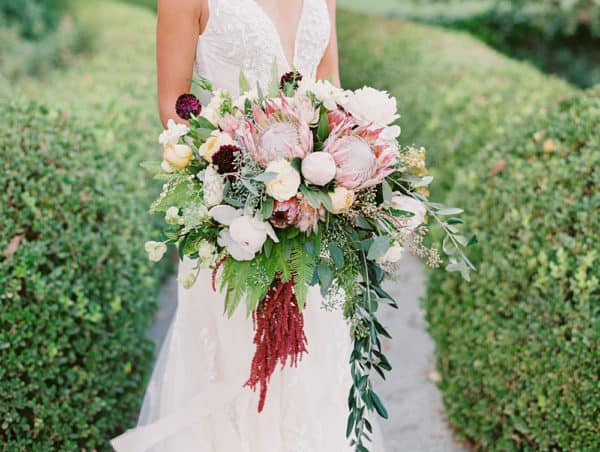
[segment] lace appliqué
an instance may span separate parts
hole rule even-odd
[[[197,73],[218,79],[223,74],[237,74],[242,70],[253,87],[258,81],[263,87],[268,84],[274,59],[276,59],[281,74],[290,69],[282,47],[280,37],[275,26],[266,14],[254,0],[209,0],[210,16],[204,34],[199,38],[197,57]],[[294,60],[294,66],[304,75],[311,78],[316,77],[317,68],[328,45],[331,27],[327,6],[324,0],[304,0],[301,17],[298,24]],[[231,85],[232,80],[212,80],[218,86]]]

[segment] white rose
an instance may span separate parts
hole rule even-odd
[[[278,201],[286,201],[296,195],[301,182],[300,174],[296,171],[288,161],[284,160],[278,160],[272,162],[266,167],[265,172],[277,173],[277,176],[273,179],[266,182],[265,183],[267,194]]]
[[[174,145],[178,143],[180,138],[185,135],[189,132],[189,128],[184,124],[180,124],[175,122],[173,119],[168,120],[167,129],[163,131],[160,135],[158,140],[160,144],[164,146],[169,145]]]
[[[317,81],[306,79],[300,82],[297,92],[303,95],[309,92],[313,94],[328,110],[335,110],[338,104],[342,104],[345,100],[347,93],[343,90],[335,86],[326,80],[319,80]]]
[[[188,273],[188,274],[180,276],[177,278],[179,283],[186,289],[191,289],[195,283],[197,278],[197,274],[195,273]]]
[[[229,253],[235,260],[242,261],[252,260],[261,249],[269,235],[276,243],[278,241],[272,226],[268,223],[247,215],[243,215],[236,218],[231,222],[230,229],[221,231],[218,240],[218,244],[226,248]]]
[[[413,217],[407,217],[407,226],[408,232],[412,232],[420,225],[424,222],[427,210],[424,204],[420,201],[409,196],[400,194],[396,192],[392,198],[391,203],[393,208],[399,210],[413,213]]]
[[[167,245],[162,242],[149,241],[145,243],[145,250],[148,254],[148,256],[150,261],[157,262],[161,260],[167,250]]]
[[[171,207],[166,211],[165,220],[166,222],[171,225],[178,224],[180,219],[179,212],[179,208],[177,207]]]
[[[351,207],[355,199],[355,195],[354,192],[343,187],[337,186],[334,192],[330,192],[329,195],[331,199],[333,207],[334,208],[330,211],[334,214],[340,214],[342,213]]]
[[[385,254],[376,259],[376,262],[380,264],[392,264],[397,262],[401,260],[403,256],[404,252],[404,248],[397,243],[394,243],[386,252]]]
[[[343,107],[355,118],[365,123],[373,123],[378,126],[383,127],[391,124],[400,117],[397,113],[397,100],[384,91],[380,91],[370,87],[365,87],[350,94],[344,102]]]
[[[216,130],[211,135],[207,140],[199,149],[199,154],[205,159],[209,162],[212,162],[212,156],[224,145],[234,145],[235,141],[231,137],[230,135]]]
[[[223,199],[225,185],[222,177],[216,170],[213,165],[209,165],[205,170],[203,187],[204,195],[204,201],[208,207],[214,206],[221,203]]]
[[[323,186],[329,183],[335,176],[337,168],[334,160],[330,153],[326,152],[314,152],[307,155],[302,162],[301,171],[306,180],[315,185]]]

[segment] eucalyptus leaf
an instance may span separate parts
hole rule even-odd
[[[344,257],[342,249],[335,243],[331,242],[330,244],[329,242],[329,253],[334,263],[338,269],[342,269],[344,265]]]
[[[264,172],[260,174],[251,178],[254,180],[260,182],[267,182],[276,179],[278,175],[278,173],[274,172]]]
[[[259,194],[257,190],[248,179],[242,178],[239,179],[244,186],[249,192],[255,196],[259,196]]]
[[[390,241],[389,237],[385,236],[381,236],[375,238],[369,249],[367,257],[370,260],[375,260],[383,255],[389,250],[390,246]]]
[[[464,211],[463,209],[450,207],[443,207],[445,208],[440,208],[437,212],[438,214],[443,216],[458,215],[462,214]]]
[[[391,188],[387,180],[382,181],[382,190],[383,198],[384,202],[391,202],[393,195],[392,189]]]
[[[264,220],[266,220],[271,217],[273,212],[274,206],[274,202],[273,198],[268,197],[262,202],[261,209],[261,215]]]

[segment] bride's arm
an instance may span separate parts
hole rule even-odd
[[[157,49],[158,97],[160,119],[165,126],[169,119],[178,119],[175,109],[175,104],[179,95],[189,92],[195,57],[196,48],[200,31],[206,1],[196,0],[158,0]]]
[[[338,49],[336,23],[336,0],[326,0],[329,11],[331,24],[332,24],[329,44],[319,66],[317,73],[317,79],[325,79],[329,78],[336,86],[340,86],[339,64],[338,57]]]

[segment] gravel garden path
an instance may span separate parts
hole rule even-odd
[[[439,393],[434,384],[439,377],[434,368],[433,355],[434,345],[426,331],[425,317],[418,301],[425,294],[425,271],[418,259],[410,257],[405,259],[405,265],[396,282],[389,283],[387,290],[397,299],[400,306],[399,310],[387,309],[382,320],[392,334],[394,340],[388,340],[384,345],[394,369],[387,381],[377,380],[378,391],[384,400],[389,411],[390,420],[382,422],[388,452],[461,452],[467,450],[454,440],[451,431],[444,419],[443,408]],[[150,334],[157,345],[161,344],[167,332],[169,324],[176,307],[177,284],[174,277],[170,277],[165,283],[162,290],[160,308],[156,315],[155,322]]]

